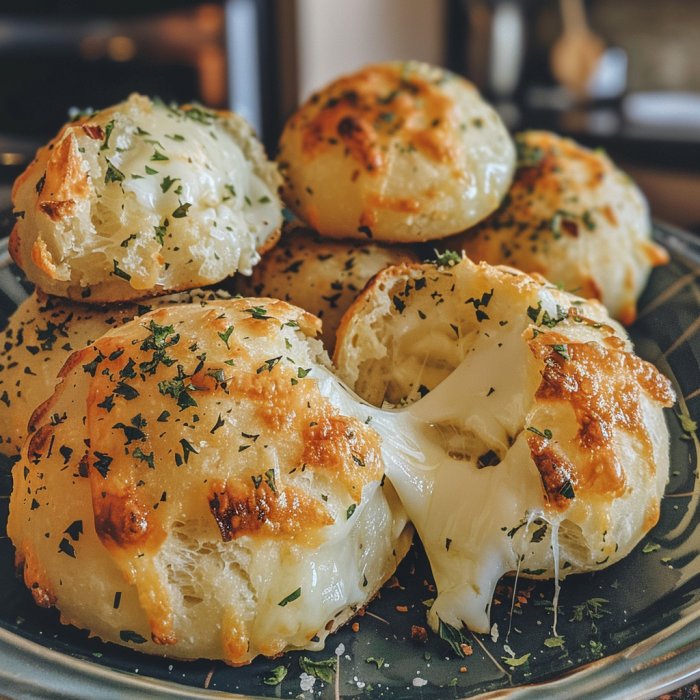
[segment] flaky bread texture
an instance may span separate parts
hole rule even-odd
[[[181,658],[214,658],[234,664],[246,663],[259,654],[274,656],[290,648],[320,648],[327,633],[370,599],[408,549],[411,532],[392,486],[384,482],[379,435],[361,421],[343,414],[322,394],[321,387],[337,382],[323,366],[315,318],[285,303],[268,299],[251,299],[163,307],[111,331],[90,346],[72,355],[61,371],[62,384],[32,419],[31,433],[15,471],[8,528],[24,578],[38,604],[58,607],[63,621],[88,629],[93,635],[151,653]]]
[[[653,266],[668,262],[668,253],[651,240],[652,224],[646,199],[634,182],[613,164],[602,150],[593,151],[568,139],[548,132],[530,131],[516,135],[519,158],[515,178],[507,196],[497,211],[475,227],[438,245],[439,250],[464,251],[472,260],[512,266],[529,273],[536,272],[578,296],[601,300],[610,314],[627,325],[636,318],[636,304]]]
[[[473,225],[495,210],[508,189],[516,162],[513,144],[498,114],[482,99],[474,85],[447,71],[419,62],[372,64],[351,75],[341,77],[314,95],[288,120],[280,140],[278,162],[284,181],[282,197],[292,211],[324,236],[339,238],[368,238],[396,242],[413,242],[444,237]]]
[[[285,224],[280,242],[264,255],[250,277],[240,275],[236,277],[235,290],[243,296],[261,296],[278,298],[298,306],[319,318],[322,323],[321,339],[329,354],[333,352],[336,332],[344,314],[372,276],[388,265],[418,262],[418,257],[408,246],[398,245],[389,246],[378,243],[323,238],[317,232],[297,224]]]
[[[107,307],[74,302],[63,297],[48,296],[36,291],[18,307],[11,317],[0,337],[0,452],[11,457],[18,456],[27,434],[27,429],[32,413],[51,396],[56,385],[61,368],[72,353],[92,343],[112,328],[116,328],[141,315],[161,306],[188,303],[205,304],[209,301],[230,298],[229,294],[222,291],[193,290],[144,300],[141,304],[131,303],[114,304]]]
[[[16,223],[10,239],[10,253],[29,279],[46,293],[100,303],[126,301],[218,282],[238,270],[248,275],[262,252],[275,243],[282,221],[277,189],[280,181],[275,165],[269,163],[250,125],[240,116],[189,105],[178,108],[133,93],[127,101],[65,125],[54,140],[39,150],[35,159],[15,183],[12,196]]]
[[[334,356],[343,378],[365,399],[375,404],[409,405],[395,413],[408,422],[401,432],[414,447],[402,447],[408,457],[386,458],[388,472],[428,552],[439,595],[429,615],[434,628],[440,620],[487,633],[492,594],[499,577],[510,571],[533,577],[555,577],[603,568],[627,555],[656,522],[669,468],[668,432],[662,410],[676,399],[669,382],[650,364],[635,356],[627,335],[598,302],[577,298],[512,268],[475,264],[466,258],[451,266],[424,265],[389,268],[378,274],[345,317]],[[381,433],[380,417],[372,421]],[[419,447],[422,457],[409,456]]]

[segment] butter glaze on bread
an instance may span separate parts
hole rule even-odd
[[[510,185],[515,163],[515,151],[509,135],[496,112],[484,102],[473,85],[448,71],[415,62],[372,65],[335,81],[313,96],[289,119],[280,140],[278,161],[284,180],[282,197],[291,210],[324,236],[410,242],[441,238],[473,225],[495,210]]]
[[[73,354],[61,370],[62,382],[53,396],[33,416],[30,437],[15,468],[8,528],[25,581],[38,605],[59,607],[63,621],[88,629],[95,636],[151,653],[181,658],[213,658],[240,665],[260,654],[275,656],[290,648],[322,648],[325,636],[371,599],[409,547],[411,532],[391,484],[384,481],[379,436],[369,425],[340,412],[326,396],[338,382],[323,366],[315,318],[285,303],[268,299],[239,300],[163,307],[107,333],[89,347]]]
[[[281,224],[281,206],[277,194],[279,176],[274,164],[269,163],[249,124],[236,114],[206,110],[192,105],[173,107],[133,94],[127,101],[65,125],[56,138],[38,151],[36,158],[17,180],[11,195],[17,221],[10,239],[10,253],[29,279],[46,293],[99,303],[131,300],[216,283],[238,270],[248,275],[262,252],[275,243]]]
[[[531,131],[516,135],[519,163],[511,189],[498,210],[479,225],[460,235],[441,242],[439,249],[463,251],[473,260],[513,266],[526,272],[536,272],[577,295],[602,301],[611,315],[626,324],[632,323],[636,316],[636,302],[646,283],[652,266],[668,262],[668,253],[651,240],[652,224],[645,197],[632,180],[615,166],[601,150],[592,151],[570,140],[548,132]]]

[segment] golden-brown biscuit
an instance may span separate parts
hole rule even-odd
[[[473,84],[447,71],[418,62],[376,64],[338,79],[314,95],[288,121],[280,140],[278,163],[285,182],[281,194],[291,210],[324,236],[410,242],[440,238],[470,227],[495,210],[510,185],[515,163],[515,151],[509,135],[496,112],[482,99]]]
[[[477,226],[453,238],[439,242],[438,249],[463,251],[473,260],[513,266],[526,272],[539,272],[551,281],[580,296],[601,300],[613,317],[628,325],[636,317],[636,302],[645,285],[652,266],[668,262],[668,252],[651,241],[652,224],[645,198],[633,181],[616,167],[602,151],[592,151],[570,140],[548,132],[531,131],[516,135],[519,158],[518,169],[508,195],[495,213]]]
[[[63,621],[89,630],[93,635],[146,652],[182,658],[208,657],[242,665],[261,653],[272,657],[290,648],[322,648],[325,637],[373,596],[407,550],[412,534],[392,486],[384,480],[379,435],[362,421],[339,410],[333,396],[340,384],[325,367],[315,318],[279,300],[240,299],[163,307],[111,331],[67,360],[56,392],[33,416],[30,437],[15,468],[8,528],[25,581],[38,605],[58,607]]]
[[[277,190],[280,181],[275,165],[269,163],[249,124],[242,117],[228,112],[216,112],[191,105],[169,106],[135,94],[122,103],[67,124],[49,144],[39,150],[36,158],[15,183],[12,196],[16,223],[10,239],[10,253],[29,279],[47,293],[100,303],[131,300],[218,282],[238,270],[247,274],[278,235],[282,220]]]
[[[322,238],[317,232],[301,226],[285,225],[280,242],[264,255],[250,277],[238,275],[235,279],[235,291],[245,296],[261,296],[278,298],[298,306],[322,320],[321,339],[330,355],[334,351],[336,332],[344,314],[372,276],[388,265],[418,262],[418,257],[408,246],[388,246],[373,242],[337,241]]]

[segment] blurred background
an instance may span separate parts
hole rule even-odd
[[[512,129],[547,128],[572,136],[586,145],[601,146],[643,186],[656,217],[700,232],[700,3],[695,0],[387,0],[225,0],[218,2],[151,0],[104,3],[97,0],[2,0],[0,7],[0,211],[8,212],[11,184],[42,144],[57,132],[71,108],[102,108],[122,100],[132,91],[238,111],[253,123],[272,156],[285,119],[311,92],[338,75],[374,61],[413,58],[445,66],[474,81]]]

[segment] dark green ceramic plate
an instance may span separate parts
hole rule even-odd
[[[370,699],[547,698],[598,698],[649,699],[700,676],[700,485],[697,481],[698,438],[676,416],[681,412],[700,421],[700,246],[691,235],[658,224],[654,235],[672,254],[671,264],[655,270],[640,303],[639,319],[631,330],[639,354],[657,365],[673,381],[680,400],[666,415],[671,432],[672,472],[658,525],[628,558],[600,573],[566,579],[561,589],[558,631],[565,639],[561,647],[546,646],[553,620],[554,584],[520,580],[513,595],[513,579],[503,579],[492,611],[499,635],[467,635],[473,653],[461,659],[449,643],[428,630],[427,641],[412,640],[413,626],[426,628],[426,603],[435,596],[429,566],[418,542],[397,571],[398,585],[385,587],[357,621],[358,629],[347,626],[328,640],[326,653],[290,653],[275,661],[259,660],[244,668],[231,668],[217,661],[181,662],[153,657],[88,638],[86,632],[61,625],[56,611],[37,608],[13,570],[13,549],[4,531],[11,483],[9,459],[0,462],[0,693],[11,698],[69,698],[73,700],[101,698],[210,698],[228,696],[291,698],[361,697]],[[0,270],[0,308],[7,315],[25,292],[7,260]],[[330,661],[311,689],[303,690],[300,679],[304,657],[314,662]],[[273,669],[284,668],[287,677],[274,686]]]

